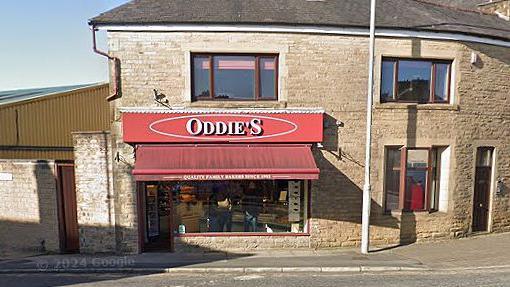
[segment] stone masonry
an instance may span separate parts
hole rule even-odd
[[[57,190],[55,178],[55,167],[53,161],[9,160],[0,160],[0,173],[12,175],[12,181],[4,177],[0,182],[0,255],[14,251],[22,251],[31,253],[46,252],[59,252],[59,239],[57,201]]]
[[[495,0],[479,5],[479,9],[484,12],[489,13],[496,13],[503,17],[506,17],[506,20],[510,20],[510,0]]]
[[[363,178],[368,41],[365,37],[330,35],[271,33],[139,32],[108,32],[110,53],[121,60],[122,98],[113,102],[112,145],[113,154],[118,153],[125,161],[112,162],[115,199],[115,213],[118,250],[124,252],[138,252],[136,190],[132,173],[134,149],[123,142],[119,107],[151,108],[159,106],[152,100],[152,90],[156,89],[165,94],[171,106],[193,108],[246,108],[322,107],[326,110],[323,148],[313,150],[321,174],[319,180],[313,182],[311,193],[311,230],[308,239],[295,238],[249,237],[233,240],[225,238],[181,238],[178,244],[202,245],[217,249],[284,247],[274,241],[296,242],[294,246],[318,248],[359,245],[360,239],[361,206]],[[372,197],[372,217],[371,238],[373,244],[393,244],[408,236],[415,237],[418,241],[466,236],[470,233],[472,214],[476,147],[491,145],[496,149],[495,179],[502,179],[508,191],[501,194],[491,193],[490,231],[510,231],[510,198],[508,190],[510,183],[510,96],[510,55],[509,48],[463,42],[413,39],[381,38],[376,41],[376,82],[373,114]],[[274,102],[190,102],[190,56],[191,52],[279,53],[279,100]],[[447,210],[443,212],[383,213],[384,151],[387,145],[404,145],[410,147],[451,146]],[[450,104],[380,104],[379,99],[379,79],[382,56],[445,59],[452,60],[452,98]],[[77,155],[77,175],[82,169],[79,158],[89,160],[81,165],[95,166],[93,144],[86,143],[86,148],[79,148],[86,156]],[[99,205],[105,204],[105,188],[94,184],[94,188],[88,188],[90,194],[79,200],[97,200]],[[78,209],[82,224],[87,220],[96,221],[95,217]],[[470,61],[473,52],[480,60],[474,66]],[[344,124],[337,128],[336,121]]]
[[[77,216],[79,228],[79,234],[80,252],[85,253],[112,252],[116,252],[116,221],[114,205],[114,197],[112,191],[112,180],[111,171],[113,158],[111,153],[109,133],[103,132],[82,132],[73,134],[75,165],[76,194],[77,208]]]

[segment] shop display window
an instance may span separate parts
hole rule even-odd
[[[200,181],[158,182],[160,193],[171,195],[172,199],[171,208],[160,206],[172,215],[172,229],[174,234],[178,235],[226,233],[305,233],[308,208],[307,181],[268,180],[258,181]]]

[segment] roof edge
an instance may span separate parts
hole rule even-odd
[[[131,24],[113,25],[109,24],[99,25],[94,25],[97,29],[119,32],[255,32],[278,33],[294,33],[317,34],[347,35],[362,36],[369,36],[369,31],[368,27],[362,26],[305,25],[275,24],[266,24],[262,25],[258,24],[226,24],[222,23],[214,24],[180,23],[169,23],[147,24]],[[376,30],[376,36],[383,37],[412,38],[419,38],[437,40],[446,40],[464,42],[472,42],[506,47],[510,47],[510,38],[491,36],[484,34],[461,32],[457,31],[425,29],[414,29],[379,26]]]
[[[32,102],[48,100],[61,96],[67,96],[71,93],[73,93],[80,92],[97,88],[100,88],[104,86],[108,86],[110,82],[98,82],[100,83],[95,83],[85,86],[73,89],[45,94],[37,96],[32,98],[24,99],[23,100],[4,103],[4,104],[0,103],[0,108],[4,108],[17,105],[24,104],[30,102]]]
[[[293,108],[291,107],[283,109],[263,108],[238,108],[234,109],[222,108],[190,108],[180,107],[166,108],[156,107],[152,108],[126,107],[120,107],[119,109],[121,113],[135,113],[158,114],[178,114],[182,113],[189,114],[187,113],[196,114],[244,114],[248,113],[257,114],[280,114],[278,113],[287,114],[322,114],[326,111],[322,108]]]

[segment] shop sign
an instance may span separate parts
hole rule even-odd
[[[172,142],[181,143],[186,142],[190,143],[199,142],[322,142],[323,117],[322,113],[279,113],[271,114],[257,113],[253,114],[225,113],[198,114],[186,113],[128,113],[122,115],[124,141],[131,143],[163,143]]]
[[[137,174],[136,177],[137,181],[159,181],[163,180],[170,181],[211,181],[218,180],[222,181],[227,180],[273,180],[282,179],[286,180],[299,178],[302,179],[317,179],[317,175],[303,174],[295,174],[291,175],[283,174],[219,174],[182,174],[165,175]],[[294,207],[293,211],[295,214],[299,214],[300,210],[296,210]],[[295,203],[293,206],[295,207]]]
[[[273,179],[272,175],[268,174],[212,174],[208,175],[186,175],[178,176],[180,180],[268,180]]]
[[[254,118],[248,121],[234,121],[226,122],[221,120],[216,122],[208,121],[203,121],[195,116],[190,116],[190,119],[186,123],[186,131],[190,136],[209,135],[237,135],[246,136],[247,134],[258,136],[263,133],[263,127],[262,129],[263,122],[261,118]],[[161,122],[159,121],[151,124],[150,128],[157,133],[162,133],[161,131],[155,130],[153,126]],[[288,122],[294,127],[289,131],[291,132],[297,128],[295,124]],[[175,119],[171,119],[167,121],[174,120]]]

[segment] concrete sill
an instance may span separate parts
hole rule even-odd
[[[437,211],[429,212],[431,211],[413,211],[415,212],[407,211],[404,212],[400,210],[395,210],[390,212],[385,212],[384,215],[389,216],[396,217],[400,217],[403,215],[407,215],[418,216],[422,217],[423,216],[440,217],[447,216],[447,212]]]
[[[387,110],[385,109],[394,110],[440,110],[455,111],[459,111],[459,105],[455,104],[426,104],[406,103],[374,103],[374,110]]]

